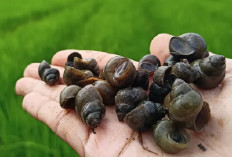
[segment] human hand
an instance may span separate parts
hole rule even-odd
[[[191,136],[191,141],[188,148],[174,155],[164,153],[156,144],[152,137],[151,130],[143,133],[139,133],[132,130],[124,123],[118,121],[114,106],[106,106],[106,115],[98,128],[96,128],[96,134],[93,134],[91,130],[81,119],[74,110],[68,110],[60,108],[59,99],[60,93],[65,86],[64,84],[60,83],[54,86],[50,86],[41,81],[38,74],[38,69],[39,63],[31,63],[25,70],[24,77],[18,80],[16,84],[16,94],[24,96],[23,107],[27,112],[37,119],[43,122],[51,128],[55,134],[56,134],[69,144],[73,149],[77,151],[80,156],[164,156],[230,156],[232,152],[231,148],[232,144],[232,138],[231,134],[232,130],[232,104],[231,106],[232,99],[229,95],[232,90],[232,59],[226,59],[226,75],[224,80],[220,86],[212,90],[206,90],[196,89],[202,94],[203,100],[209,103],[211,110],[212,117],[205,129],[201,133],[190,132]],[[150,49],[151,53],[157,56],[161,61],[162,64],[169,54],[168,46],[171,36],[166,34],[161,34],[153,38]],[[115,55],[102,52],[78,50],[84,58],[92,57],[96,59],[101,70],[107,61]],[[65,50],[55,54],[52,59],[52,65],[60,71],[62,77],[67,56],[75,50]],[[196,146],[200,143],[208,149],[204,152]],[[134,61],[135,67],[138,63]]]

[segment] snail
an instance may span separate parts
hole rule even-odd
[[[106,79],[110,84],[112,86],[115,88],[122,88],[130,86],[134,81],[136,76],[136,71],[135,67],[132,62],[132,61],[127,58],[119,56],[117,56],[110,59],[105,66],[104,71],[104,76]]]
[[[66,66],[63,74],[63,80],[65,84],[69,85],[74,84],[78,85],[78,82],[82,80],[87,79],[91,77],[93,77],[93,73],[91,71],[87,70],[81,70],[75,69],[75,68],[70,66]]]
[[[65,109],[75,109],[75,98],[77,94],[81,89],[82,88],[76,85],[71,85],[66,87],[65,87],[60,94],[60,106]]]
[[[188,147],[188,145],[190,141],[190,136],[184,129],[177,126],[173,121],[169,120],[161,120],[156,123],[153,129],[153,137],[155,141],[160,148],[167,153],[171,153],[173,154],[183,150]]]
[[[164,117],[166,113],[166,111],[161,104],[152,102],[153,101],[142,101],[137,107],[125,115],[124,120],[128,125],[130,127],[134,130],[137,131],[141,131],[139,132],[145,131],[151,128],[153,124]]]
[[[115,98],[116,111],[119,121],[123,121],[124,118],[126,114],[132,110],[142,101],[147,99],[147,95],[145,90],[139,87],[130,87],[132,88],[127,88],[119,90],[116,95]]]
[[[183,59],[183,61],[181,62],[176,63],[172,68],[172,69],[171,73],[175,75],[176,77],[181,79],[188,83],[191,83],[198,79],[200,77],[200,73],[196,68],[191,66],[188,61],[187,59]]]
[[[76,69],[83,70],[89,70],[95,75],[99,75],[99,68],[98,68],[96,60],[94,58],[82,59],[78,57],[74,57],[73,63],[74,61],[74,66]]]
[[[102,80],[100,80],[93,83],[93,84],[96,89],[97,89],[101,96],[103,100],[103,103],[106,105],[113,105],[115,102],[115,98],[116,92],[114,88],[107,82]]]
[[[47,84],[49,85],[53,85],[57,83],[60,77],[60,75],[59,71],[55,68],[51,68],[51,67],[48,62],[47,63],[44,59],[40,64],[38,70],[39,75],[42,80]]]
[[[170,40],[169,46],[170,54],[176,59],[187,59],[191,62],[195,60],[203,58],[208,56],[209,54],[207,50],[207,46],[205,41],[199,34],[193,33],[186,33],[176,37],[172,37]]]
[[[141,70],[137,70],[137,72],[134,83],[133,82],[132,87],[140,87],[144,89],[145,90],[147,90],[149,86],[149,74],[146,70],[140,69]]]
[[[170,88],[161,87],[154,83],[152,83],[149,89],[149,100],[150,100],[157,103],[163,103],[164,100],[167,95],[168,95],[171,90]]]
[[[192,67],[196,68],[199,72],[200,73],[200,77],[196,80],[193,82],[199,87],[205,89],[211,89],[217,87],[223,80],[225,76],[225,67],[226,69],[225,57],[221,55],[214,55],[201,59],[197,60],[192,63],[191,62]]]
[[[138,69],[143,69],[147,71],[148,71],[149,74],[151,74],[161,65],[159,60],[155,55],[150,54],[143,56],[140,60],[138,65]]]
[[[199,118],[203,115],[206,117],[210,117],[210,112],[209,105],[206,104],[208,103],[203,103],[202,97],[201,96],[197,91],[190,87],[190,85],[186,83],[182,80],[180,79],[176,79],[172,86],[172,89],[170,93],[165,97],[164,104],[163,104],[168,110],[168,117],[176,123],[185,128],[190,129],[196,131],[201,131],[207,123],[209,119],[210,118],[206,118],[207,120]],[[203,108],[203,104],[205,105]]]
[[[98,127],[100,124],[102,120],[105,115],[105,107],[103,104],[101,96],[97,89],[92,85],[87,85],[79,91],[75,98],[75,109],[76,111],[81,117],[84,122],[93,129],[93,133],[94,132],[94,128]]]
[[[74,57],[78,57],[78,58],[82,59],[81,53],[80,55],[78,52],[74,52],[72,53],[67,57],[67,61],[66,61],[65,65],[68,66],[74,67]]]

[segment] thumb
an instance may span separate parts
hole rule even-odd
[[[150,45],[150,53],[156,56],[160,59],[161,65],[163,64],[166,58],[170,55],[169,52],[169,42],[170,40],[173,36],[169,34],[159,34],[153,38]]]

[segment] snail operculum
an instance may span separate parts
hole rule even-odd
[[[95,75],[99,75],[99,68],[98,68],[96,60],[93,58],[83,59],[76,57],[74,57],[74,66],[76,69],[83,70],[89,70]]]
[[[155,55],[149,54],[144,56],[140,59],[138,66],[138,69],[142,69],[146,70],[149,74],[151,74],[161,65],[159,60]]]

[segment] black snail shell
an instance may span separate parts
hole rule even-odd
[[[66,87],[65,87],[60,94],[60,106],[65,109],[75,109],[75,98],[78,93],[81,89],[82,88],[76,85],[71,85]]]
[[[96,88],[92,85],[87,85],[79,91],[75,99],[75,108],[76,112],[80,115],[83,121],[89,126],[94,129],[95,128],[99,126],[102,120],[105,115],[105,107],[102,101],[101,95],[100,94]]]
[[[94,87],[98,90],[103,100],[103,103],[106,105],[111,105],[115,104],[115,100],[116,90],[107,82],[102,80],[98,80],[100,81],[97,81],[93,83]]]
[[[164,101],[164,106],[169,110],[168,115],[170,119],[177,123],[185,128],[194,130],[195,131],[201,131],[208,121],[206,121],[203,119],[199,119],[199,112],[202,116],[202,114],[207,116],[205,117],[210,117],[210,112],[209,106],[205,106],[204,110],[202,110],[203,108],[203,101],[201,95],[195,90],[189,86],[190,85],[184,82],[184,81],[180,79],[176,79],[174,83],[173,82],[172,90],[166,97]]]
[[[119,121],[123,121],[124,118],[126,114],[132,110],[142,101],[147,99],[147,95],[145,90],[139,87],[135,87],[131,88],[127,88],[119,90],[116,95],[115,98],[116,111]]]
[[[148,71],[149,74],[151,74],[161,65],[159,60],[155,55],[150,54],[143,56],[140,60],[138,65],[138,69],[143,69],[147,71]]]
[[[194,62],[190,64],[199,71],[200,75],[200,77],[193,83],[195,84],[199,87],[205,89],[211,89],[217,87],[223,80],[225,76],[225,67],[226,69],[225,57],[220,55],[214,55],[205,58],[194,61]]]
[[[153,101],[157,103],[163,103],[163,102],[165,98],[169,93],[171,90],[170,88],[162,87],[161,87],[154,83],[152,83],[149,89],[149,100]]]
[[[78,57],[78,58],[82,59],[82,58],[81,54],[77,52],[75,52],[71,53],[67,58],[67,60],[65,64],[67,66],[75,67],[74,66],[74,57]]]
[[[142,101],[137,107],[125,115],[124,121],[128,124],[129,128],[130,126],[133,130],[137,131],[141,131],[139,132],[145,131],[151,128],[153,124],[164,117],[166,113],[166,111],[161,104],[152,102],[153,101]]]
[[[207,50],[206,42],[205,41],[199,34],[193,33],[186,33],[182,35],[181,35],[178,37],[172,37],[170,41],[169,46],[170,52],[173,57],[177,59],[187,59],[191,62],[197,59],[203,58],[208,56],[209,54]]]
[[[138,70],[137,71],[137,72],[135,80],[133,84],[132,83],[132,87],[140,87],[144,89],[145,90],[147,90],[149,86],[149,75],[147,71],[142,69]]]
[[[176,153],[187,148],[190,141],[190,136],[183,128],[179,128],[173,121],[169,120],[161,120],[163,121],[158,121],[155,125],[153,129],[153,137],[155,141],[160,148],[167,153]]]
[[[66,66],[63,74],[63,80],[65,84],[69,85],[73,84],[78,85],[78,82],[82,80],[87,79],[91,77],[93,77],[93,75],[91,71],[87,70],[81,70],[75,69],[75,68],[70,66]]]
[[[176,76],[176,77],[181,79],[188,83],[191,83],[196,80],[200,77],[200,72],[196,68],[191,66],[188,61],[187,59],[183,59],[183,61],[181,62],[176,63],[172,68],[172,72],[170,72]]]
[[[44,59],[40,64],[38,70],[39,75],[40,77],[46,84],[53,85],[57,83],[60,77],[60,74],[58,70],[54,68],[51,68],[51,67],[48,62],[47,63]]]
[[[135,67],[132,62],[132,61],[127,58],[119,56],[117,56],[110,59],[105,66],[104,71],[104,75],[106,79],[111,85],[112,86],[116,88],[122,88],[130,86],[134,81],[136,76],[136,71]]]
[[[99,69],[97,65],[97,61],[93,58],[83,59],[76,57],[74,57],[74,66],[76,69],[83,70],[89,70],[95,75],[99,75]]]

